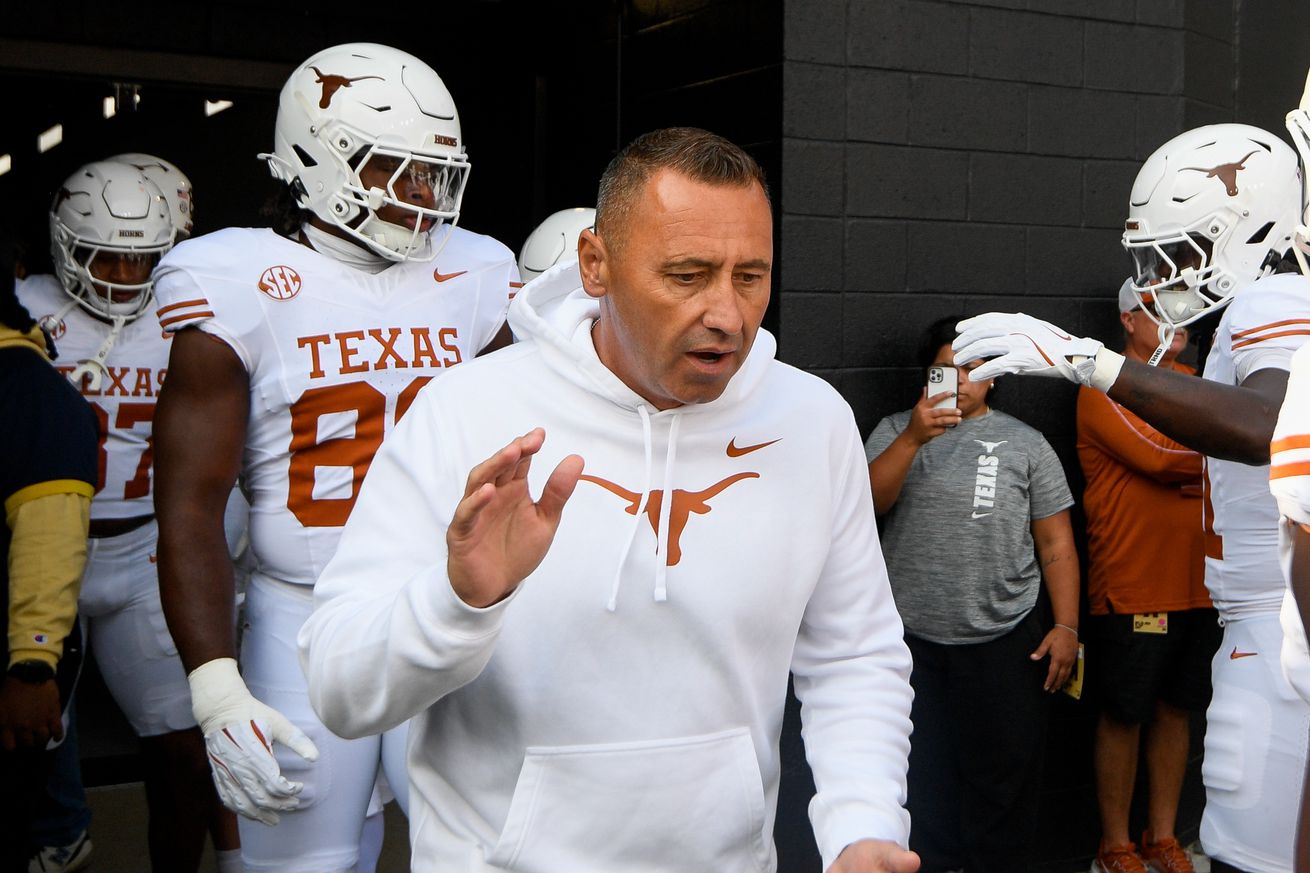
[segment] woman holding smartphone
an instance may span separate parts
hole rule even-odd
[[[919,362],[925,369],[925,386],[915,406],[881,420],[865,444],[876,511],[883,520],[882,544],[895,597],[915,663],[910,681],[915,690],[907,804],[913,823],[910,847],[921,854],[924,873],[963,868],[973,873],[1026,871],[1037,818],[1049,695],[1063,686],[1077,663],[1079,571],[1068,511],[1074,502],[1056,455],[1038,431],[989,405],[994,381],[969,382],[969,367],[954,368],[951,346],[959,316],[933,322],[921,341]],[[1036,607],[1044,585],[1054,620]]]

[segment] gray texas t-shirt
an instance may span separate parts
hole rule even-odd
[[[920,448],[906,476],[899,498],[886,518],[882,543],[895,600],[908,634],[942,644],[974,644],[998,638],[1016,625],[1034,606],[1042,580],[1029,524],[1070,507],[1074,502],[1057,456],[1037,430],[1004,413],[995,410],[963,422]],[[909,409],[880,420],[866,442],[866,455],[871,460],[881,454],[909,423]]]

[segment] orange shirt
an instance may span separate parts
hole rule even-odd
[[[1088,595],[1092,615],[1174,611],[1211,606],[1204,582],[1201,485],[1202,456],[1163,435],[1098,390],[1080,387],[1077,403],[1077,450],[1086,481],[1084,496],[1088,541]],[[1191,373],[1192,369],[1176,364],[1173,369]]]

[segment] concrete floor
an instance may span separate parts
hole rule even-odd
[[[87,873],[138,873],[149,869],[146,853],[146,809],[144,788],[140,782],[87,789],[88,802],[92,810],[91,839],[94,847]],[[409,869],[409,854],[406,819],[393,802],[385,810],[386,834],[377,873],[406,873]],[[216,873],[212,849],[207,846],[199,873]]]

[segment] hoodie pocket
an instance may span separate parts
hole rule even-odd
[[[768,868],[771,850],[764,831],[765,805],[758,763],[748,729],[740,728],[720,733],[658,741],[582,746],[528,748],[500,839],[487,858],[488,863],[519,873],[576,873],[626,871],[714,870],[718,873],[760,873]]]

